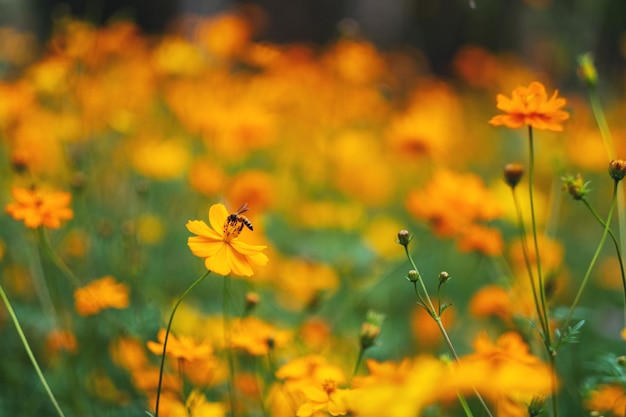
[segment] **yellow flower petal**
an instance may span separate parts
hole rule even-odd
[[[195,220],[193,221],[188,221],[186,225],[187,228],[191,233],[211,239],[222,241],[224,237],[218,232],[210,228],[204,221]]]
[[[209,212],[209,221],[211,226],[215,231],[221,235],[223,235],[224,224],[229,214],[226,208],[223,204],[215,204],[210,207]]]

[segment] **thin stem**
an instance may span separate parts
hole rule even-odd
[[[550,359],[552,373],[553,377],[551,386],[553,417],[558,417],[559,413],[558,408],[558,403],[556,379],[556,364],[554,356],[555,353],[552,347],[552,337],[549,320],[548,308],[543,279],[538,241],[538,237],[534,201],[534,143],[532,126],[528,125],[529,147],[529,195],[531,212],[532,230],[535,253],[541,308],[543,315],[542,319],[544,323],[544,340]]]
[[[421,304],[436,322],[439,329],[450,352],[456,362],[461,361],[443,324],[440,316],[435,309],[425,285],[416,265],[408,249],[408,245],[404,245],[406,254],[414,270],[419,273],[417,281],[413,281],[414,289],[421,302]],[[480,403],[489,417],[493,417],[491,412],[485,401],[477,390],[474,388],[473,390]],[[418,280],[423,291],[424,296],[420,295],[417,285]],[[425,298],[426,304],[424,301]]]
[[[609,235],[609,225],[617,199],[617,188],[618,182],[615,180],[612,199],[607,220],[604,224],[604,230],[602,236],[591,261],[587,269],[574,300],[570,308],[563,325],[563,328],[566,329],[572,317],[573,313],[579,302],[583,291],[591,275],[591,272],[599,256],[607,236]]]
[[[16,328],[22,343],[40,380],[54,407],[58,415],[62,417],[66,417],[65,416],[49,386],[41,370],[22,329],[18,319],[2,286],[0,284],[0,295],[9,314]]]
[[[608,227],[608,232],[614,244],[619,264],[622,282],[623,287],[624,305],[625,306],[624,313],[624,321],[626,324],[626,274],[624,269],[624,265],[620,246],[612,230]],[[583,202],[603,228],[607,228],[607,223],[601,218],[589,203],[583,195],[582,201]]]
[[[159,409],[160,398],[162,387],[163,374],[165,361],[167,344],[171,328],[172,323],[177,309],[182,302],[185,297],[203,280],[209,275],[211,271],[207,271],[206,273],[191,284],[184,293],[180,296],[176,302],[170,315],[163,344],[163,349],[161,359],[157,392],[154,417],[158,417]]]
[[[511,189],[516,211],[519,233],[524,259],[528,274],[532,291],[534,301],[537,314],[544,334],[549,331],[548,323],[545,323],[543,319],[544,316],[540,305],[537,293],[536,284],[529,256],[529,252],[524,224],[520,203],[514,188]],[[546,340],[545,336],[541,336],[544,338],[544,345]]]
[[[360,365],[364,356],[365,351],[366,350],[361,347],[359,350],[359,353],[356,362],[353,372],[352,377],[356,376],[358,372]]]
[[[223,315],[224,331],[225,345],[227,352],[227,357],[229,369],[229,378],[228,383],[229,399],[231,411],[231,417],[235,417],[236,415],[235,407],[236,403],[236,392],[234,383],[235,371],[235,367],[233,353],[230,344],[230,316],[228,310],[228,301],[230,294],[228,286],[229,278],[225,276],[224,278],[223,293]]]
[[[549,324],[548,311],[542,272],[538,239],[535,205],[534,202],[534,143],[532,126],[528,125],[529,141],[529,196],[531,212],[531,217],[533,240],[535,252],[535,258],[536,262],[542,318],[545,328],[545,338],[549,347],[552,343],[552,338]]]
[[[48,235],[43,227],[39,227],[38,230],[38,236],[42,247],[46,255],[57,267],[70,281],[75,287],[81,287],[81,282],[74,274],[64,261],[59,257],[53,249]]]
[[[457,397],[467,417],[474,417],[472,412],[464,396],[458,393],[457,392]]]

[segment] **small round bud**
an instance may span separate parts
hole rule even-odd
[[[383,314],[370,310],[366,314],[366,320],[362,324],[360,334],[360,343],[362,349],[366,349],[372,346],[377,337],[380,335],[385,317]]]
[[[420,276],[419,272],[415,270],[409,270],[407,276],[407,280],[411,282],[416,282],[419,280]]]
[[[621,181],[626,175],[626,161],[621,159],[615,159],[610,161],[609,166],[609,173],[612,178],[616,181]]]
[[[409,231],[405,230],[400,230],[397,235],[397,239],[396,242],[406,247],[409,244],[413,237],[413,235],[411,235]]]
[[[617,364],[623,367],[625,367],[626,365],[626,356],[622,355],[622,356],[617,357]]]
[[[245,305],[244,309],[246,313],[247,314],[251,312],[259,303],[260,301],[260,297],[258,293],[254,292],[248,292],[245,297]]]
[[[504,177],[505,181],[511,188],[515,188],[518,184],[523,176],[524,170],[522,165],[518,163],[509,163],[504,168]]]
[[[450,280],[450,276],[448,272],[444,271],[441,271],[439,275],[439,283],[440,285]]]

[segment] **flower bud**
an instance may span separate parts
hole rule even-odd
[[[439,285],[441,285],[445,283],[450,280],[449,272],[448,274],[446,271],[442,271],[439,275]]]
[[[626,175],[626,161],[621,159],[615,159],[610,161],[609,166],[609,173],[612,178],[616,181],[621,181]]]
[[[626,356],[623,355],[618,357],[617,358],[616,360],[618,365],[622,367],[626,367]]]
[[[523,166],[518,163],[510,163],[505,166],[504,171],[504,178],[506,183],[513,189],[520,181],[523,175],[524,171]]]
[[[382,326],[385,316],[372,310],[369,310],[366,315],[366,321],[361,325],[360,340],[361,348],[366,349],[372,346],[375,340],[380,334]]]
[[[245,296],[245,306],[244,308],[245,314],[249,314],[259,303],[260,301],[260,297],[258,293],[254,292],[248,292]]]
[[[588,182],[584,182],[579,173],[575,177],[571,175],[567,175],[561,178],[564,183],[563,190],[568,192],[575,200],[580,200],[590,191],[588,188]]]
[[[407,276],[407,280],[411,282],[416,282],[419,280],[420,276],[419,272],[415,270],[409,270]]]
[[[402,245],[403,246],[407,247],[413,237],[407,230],[400,230],[397,235],[397,237],[396,242]]]

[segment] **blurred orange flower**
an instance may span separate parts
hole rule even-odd
[[[129,289],[127,285],[123,283],[117,283],[114,277],[110,276],[106,276],[92,282],[85,286],[74,291],[75,307],[79,314],[85,316],[97,314],[104,309],[110,308],[123,309],[128,307],[129,301]]]
[[[232,333],[230,339],[231,347],[242,349],[252,355],[258,356],[268,354],[272,348],[284,346],[291,338],[291,332],[284,330],[280,330],[266,323],[255,317],[247,317],[243,319],[232,321]]]
[[[168,337],[168,341],[166,355],[170,357],[189,361],[200,360],[204,360],[211,356],[213,352],[213,348],[211,344],[207,342],[203,342],[199,344],[195,342],[192,338],[183,336],[177,337],[170,333]],[[158,331],[157,339],[160,342],[148,341],[147,344],[148,349],[155,354],[160,355],[162,354],[166,332],[165,328]]]
[[[186,228],[198,236],[188,237],[188,245],[194,255],[205,259],[205,265],[207,269],[221,275],[227,275],[231,273],[240,276],[253,276],[252,264],[263,266],[268,262],[268,257],[261,252],[267,247],[263,245],[253,245],[240,241],[238,237],[244,226],[239,222],[230,221],[228,212],[223,204],[213,204],[209,210],[209,217],[210,227],[203,221],[196,220],[187,222]]]
[[[557,131],[562,131],[563,127],[561,123],[569,118],[569,113],[560,109],[567,103],[564,98],[557,98],[558,90],[555,91],[552,97],[548,98],[545,88],[540,82],[532,82],[528,87],[518,86],[512,93],[511,99],[501,94],[497,94],[497,108],[507,113],[490,118],[489,123],[495,126],[499,126],[503,125],[510,128],[519,128],[526,125],[539,129]]]
[[[592,411],[601,412],[609,412],[617,416],[624,417],[626,410],[626,395],[622,386],[615,384],[609,384],[607,385],[603,385],[590,392],[590,397],[585,400],[585,408]]]
[[[32,228],[36,228],[42,225],[51,229],[56,229],[60,228],[62,220],[68,220],[73,218],[73,211],[68,206],[71,200],[71,194],[66,192],[46,192],[36,189],[28,189],[17,187],[12,187],[12,196],[15,201],[6,205],[6,212],[16,220],[23,220],[26,227]]]

